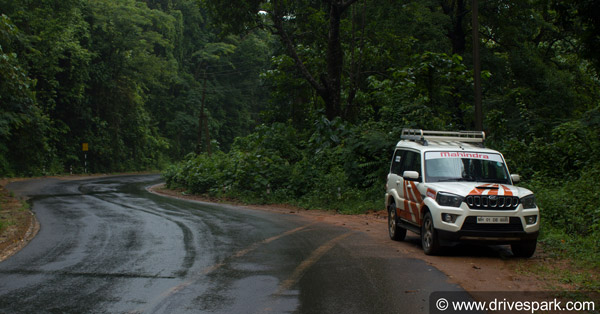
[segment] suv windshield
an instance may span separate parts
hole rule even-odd
[[[501,155],[492,153],[460,152],[445,151],[443,152],[426,152],[425,157],[425,177],[427,182],[440,182],[465,181],[511,184],[508,173]]]

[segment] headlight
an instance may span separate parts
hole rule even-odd
[[[444,206],[456,207],[460,207],[461,203],[463,202],[464,198],[458,195],[443,192],[439,192],[436,197],[436,201],[439,205]]]
[[[534,195],[531,195],[521,198],[521,202],[523,206],[524,209],[527,209],[536,208],[536,204]]]

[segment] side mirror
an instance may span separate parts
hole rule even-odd
[[[511,178],[513,182],[513,183],[517,183],[521,180],[520,175],[516,174],[511,174]]]
[[[415,171],[404,171],[403,176],[404,179],[407,180],[415,181],[419,179],[419,173]]]

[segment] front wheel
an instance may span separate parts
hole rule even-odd
[[[421,239],[423,250],[426,255],[434,255],[438,254],[441,248],[436,230],[435,230],[431,214],[428,211],[423,218],[421,234]]]
[[[527,258],[531,257],[534,253],[536,249],[537,242],[538,241],[535,240],[531,241],[525,241],[511,244],[511,249],[513,253],[514,256]]]
[[[389,235],[391,239],[396,241],[400,241],[404,240],[406,236],[407,230],[403,228],[398,225],[398,220],[396,212],[396,207],[394,202],[391,202],[388,207],[388,229]]]

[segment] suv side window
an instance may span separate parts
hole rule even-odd
[[[402,156],[406,152],[401,150],[396,150],[393,157],[390,172],[394,174],[401,175],[401,162],[403,158]]]
[[[410,151],[406,151],[402,160],[400,172],[399,174],[401,175],[406,171],[415,171],[419,173],[419,180],[417,181],[421,182],[421,161],[420,154],[415,152]]]

